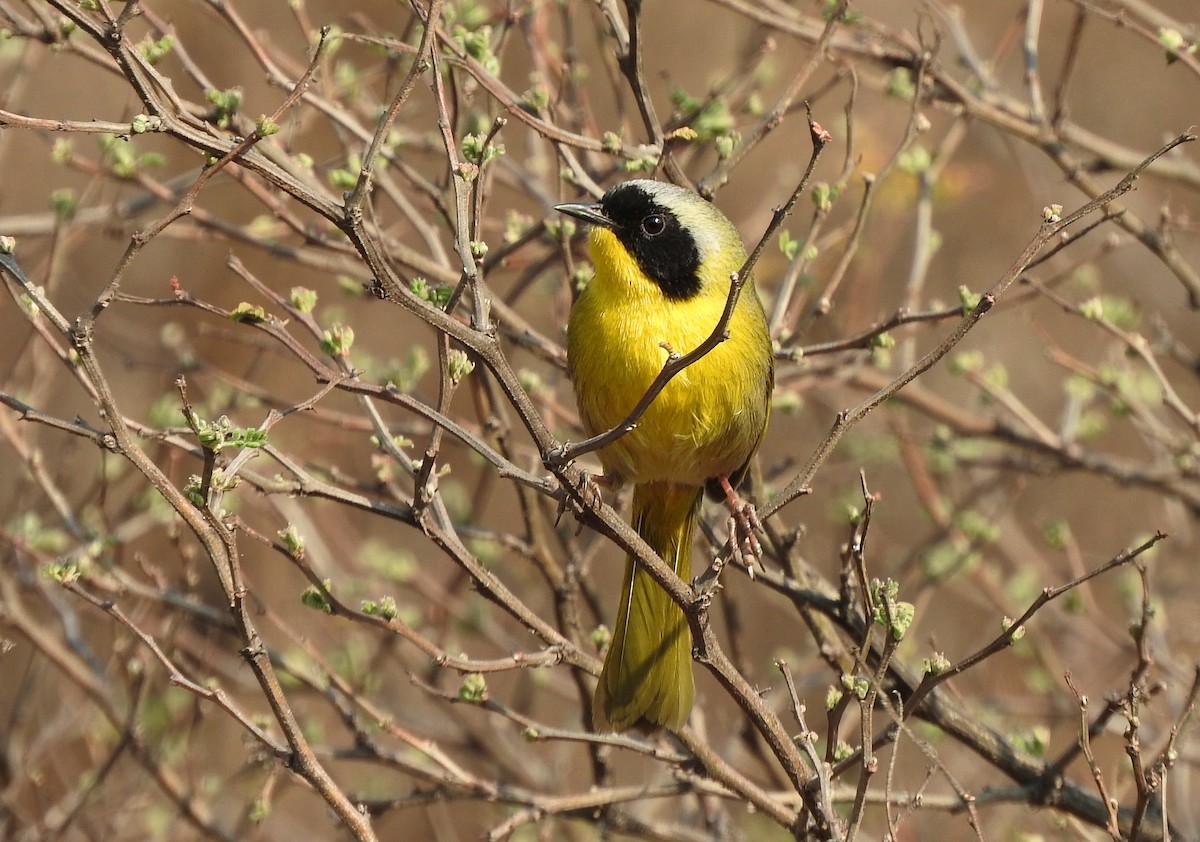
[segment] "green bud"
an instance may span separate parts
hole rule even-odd
[[[238,304],[230,313],[230,319],[235,322],[253,324],[261,323],[266,320],[266,316],[264,308],[260,306],[251,304],[243,301]]]
[[[948,364],[949,371],[953,374],[960,375],[979,372],[983,367],[985,360],[982,351],[972,350],[960,352],[952,356]]]
[[[358,179],[358,172],[343,168],[336,168],[327,171],[327,179],[331,186],[342,191],[349,191],[356,187]]]
[[[1037,757],[1044,756],[1049,746],[1050,736],[1050,729],[1043,725],[1038,725],[1025,732],[1013,735],[1012,741],[1018,749]]]
[[[283,529],[278,531],[276,534],[287,549],[290,555],[297,558],[303,556],[305,549],[305,541],[294,524],[289,524]]]
[[[1159,42],[1164,48],[1167,63],[1171,64],[1178,60],[1183,55],[1194,55],[1197,51],[1197,42],[1188,43],[1182,34],[1177,30],[1169,28],[1160,28],[1157,34]]]
[[[836,198],[834,189],[828,184],[824,182],[818,182],[813,188],[811,192],[811,196],[813,203],[818,210],[822,212],[827,212],[831,207],[833,200]]]
[[[476,165],[477,168],[481,168],[506,153],[504,144],[488,143],[486,135],[480,134],[467,134],[463,139],[461,146],[464,158],[470,163]]]
[[[970,290],[964,285],[960,285],[958,289],[959,300],[964,312],[969,313],[975,309],[982,297],[980,293],[975,293]]]
[[[595,276],[595,268],[590,264],[580,263],[576,268],[571,277],[572,286],[581,293],[591,282]]]
[[[289,299],[292,306],[301,313],[311,313],[314,309],[318,299],[317,293],[313,290],[300,286],[291,287]]]
[[[460,700],[471,703],[479,703],[487,700],[487,686],[483,675],[478,673],[471,673],[465,676],[458,694]]]
[[[350,326],[339,323],[324,331],[323,338],[320,343],[321,350],[332,357],[347,357],[354,341],[354,331]]]
[[[546,111],[550,102],[550,92],[544,85],[536,84],[522,94],[522,100],[527,107],[534,113],[540,113]]]
[[[853,676],[849,674],[843,674],[841,677],[841,682],[844,688],[855,695],[860,701],[866,698],[870,688],[870,681],[864,676]]]
[[[993,544],[1000,538],[1000,530],[995,522],[977,511],[970,509],[964,509],[958,513],[955,519],[955,524],[970,541],[979,544]]]
[[[526,368],[520,368],[517,373],[519,383],[526,392],[532,394],[540,393],[545,394],[548,392],[545,382],[540,373],[534,370]]]
[[[651,170],[657,166],[658,162],[657,156],[653,155],[649,155],[627,160],[622,163],[622,167],[626,172],[633,173]]]
[[[1184,47],[1186,41],[1183,35],[1177,29],[1165,28],[1159,28],[1157,35],[1159,42],[1166,50],[1174,52]]]
[[[1100,321],[1104,319],[1104,302],[1101,296],[1095,296],[1086,300],[1079,305],[1082,315],[1086,318],[1092,321]]]
[[[1011,641],[1015,642],[1021,639],[1025,633],[1025,626],[1014,626],[1015,621],[1007,616],[1002,619],[1002,630],[1009,635]]]
[[[302,603],[309,608],[331,614],[333,613],[333,608],[326,595],[327,592],[331,592],[331,580],[325,578],[322,582],[325,591],[313,585],[308,586],[302,593],[301,598]]]
[[[479,165],[469,162],[460,162],[456,167],[455,171],[459,178],[468,183],[473,181],[478,177],[480,170]]]
[[[51,156],[52,162],[58,165],[64,165],[69,163],[73,158],[73,144],[69,139],[63,138],[56,139],[52,147]]]
[[[738,145],[739,137],[734,133],[717,136],[714,141],[714,146],[719,158],[724,159],[728,158]]]
[[[243,94],[239,88],[231,88],[226,90],[210,89],[205,92],[205,98],[213,107],[213,119],[221,128],[230,128],[233,119],[242,103]]]
[[[915,145],[901,153],[897,162],[899,169],[903,172],[914,175],[926,172],[932,165],[932,154],[922,146]]]
[[[270,814],[270,802],[262,798],[256,798],[253,802],[247,816],[250,821],[255,824],[259,824],[266,820]]]
[[[261,115],[256,119],[255,126],[256,134],[261,138],[265,138],[280,132],[280,125],[265,115]]]
[[[448,372],[451,380],[454,384],[458,384],[462,379],[474,370],[475,364],[464,351],[457,349],[449,350],[447,357],[447,362]]]
[[[952,665],[943,653],[936,652],[930,657],[922,660],[922,664],[923,674],[939,675],[950,669]]]
[[[61,562],[46,565],[42,571],[51,579],[59,584],[64,585],[71,584],[79,580],[82,574],[79,566],[73,563]]]
[[[398,615],[398,608],[394,597],[390,596],[384,596],[378,602],[371,600],[366,600],[362,601],[361,606],[364,613],[373,616],[377,616],[389,621],[394,620]]]
[[[506,244],[511,244],[516,242],[529,231],[533,221],[529,216],[510,209],[506,211],[504,227],[503,240]]]
[[[454,290],[449,286],[431,286],[425,278],[418,276],[411,280],[409,286],[410,291],[417,297],[442,309],[448,302]]]
[[[885,83],[885,92],[888,96],[896,98],[906,102],[911,102],[916,94],[915,84],[911,70],[906,67],[897,67],[888,74]]]
[[[460,25],[456,25],[453,30],[452,35],[454,39],[470,57],[479,62],[487,72],[494,75],[498,73],[500,69],[499,61],[493,52],[490,40],[491,26],[481,26],[477,29],[471,31]]]
[[[51,194],[51,206],[57,219],[64,221],[68,221],[74,218],[78,205],[78,199],[74,191],[69,188],[63,188],[55,191]]]
[[[575,234],[578,228],[574,222],[568,219],[556,219],[550,221],[547,225],[547,232],[554,240],[565,239],[570,240]]]
[[[683,142],[690,142],[699,138],[699,133],[693,128],[688,126],[684,126],[674,130],[665,137],[666,140],[677,140]]]
[[[171,52],[175,44],[173,36],[167,35],[157,40],[148,37],[138,45],[139,51],[148,64],[154,65]]]
[[[794,259],[802,243],[801,239],[793,239],[789,231],[785,229],[780,231],[779,240],[779,247],[782,254],[790,261]]]

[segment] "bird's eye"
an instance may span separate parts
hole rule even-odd
[[[665,218],[659,214],[651,214],[643,219],[641,223],[642,230],[648,237],[654,237],[660,234],[665,230],[666,224]]]

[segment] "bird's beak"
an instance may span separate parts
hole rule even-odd
[[[608,229],[612,228],[613,222],[604,213],[599,203],[564,203],[555,206],[555,210],[562,213],[580,220],[589,224]]]

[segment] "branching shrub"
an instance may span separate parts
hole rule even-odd
[[[7,292],[0,359],[0,713],[5,724],[0,825],[10,839],[501,839],[1200,838],[1195,804],[1200,388],[1196,125],[1200,70],[1192,5],[1114,0],[942,3],[415,0],[411,3],[236,0],[0,0],[0,273]],[[771,424],[752,477],[765,551],[757,562],[731,547],[725,511],[705,507],[698,579],[680,582],[626,525],[622,490],[597,487],[569,387],[562,330],[574,295],[592,278],[581,230],[551,209],[633,176],[684,182],[718,203],[761,252],[753,269],[775,340],[777,380]],[[695,641],[698,705],[680,733],[594,733],[591,700],[626,552],[635,553],[687,612]]]

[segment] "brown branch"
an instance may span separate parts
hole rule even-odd
[[[801,472],[765,506],[760,515],[765,521],[804,492],[845,433],[873,410],[933,366],[952,350],[973,327],[988,314],[1008,289],[1023,273],[1047,244],[1069,226],[1094,213],[1105,209],[1114,200],[1132,189],[1141,173],[1156,160],[1178,146],[1196,139],[1195,135],[1185,133],[1175,138],[1144,160],[1114,187],[1065,216],[1054,213],[1047,218],[1021,255],[995,284],[982,295],[977,305],[962,320],[957,327],[934,348],[885,387],[862,403],[839,413],[830,430]]]

